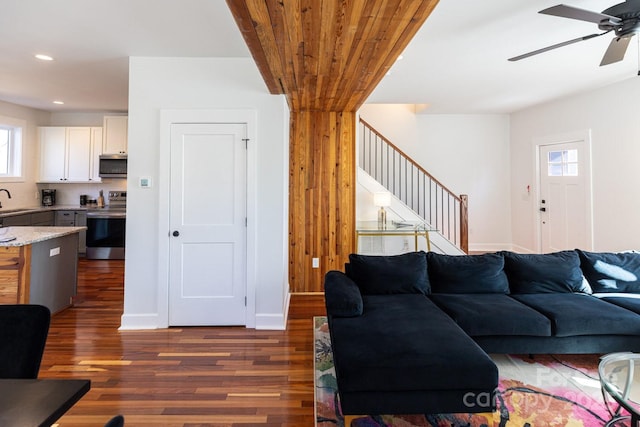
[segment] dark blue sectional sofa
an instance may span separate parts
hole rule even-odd
[[[325,275],[325,298],[341,407],[345,414],[475,413],[492,411],[495,407],[493,393],[498,384],[498,370],[487,353],[536,354],[559,353],[604,353],[620,351],[640,351],[640,252],[598,253],[577,250],[545,254],[518,254],[506,251],[480,255],[451,256],[434,253],[416,252],[393,256],[368,256],[351,254],[345,272],[331,271]]]

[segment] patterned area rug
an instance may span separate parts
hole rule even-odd
[[[373,416],[358,418],[351,427],[421,427],[425,426],[436,427],[530,427],[555,426],[588,427],[603,426],[611,417],[604,404],[597,373],[599,355],[537,355],[532,359],[527,356],[501,355],[491,355],[499,369],[499,386],[497,393],[498,408],[494,413],[478,414],[452,414],[393,416]],[[325,317],[316,317],[314,321],[315,329],[315,410],[317,427],[332,426],[344,427],[344,422],[340,410],[327,321]]]

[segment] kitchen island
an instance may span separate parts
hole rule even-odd
[[[28,227],[12,227],[0,228],[0,304],[40,304],[48,307],[53,314],[71,305],[76,294],[77,282],[78,245],[79,235],[86,227]]]

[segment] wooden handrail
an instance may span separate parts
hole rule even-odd
[[[372,131],[381,139],[388,145],[409,161],[409,162],[421,172],[428,176],[432,181],[441,187],[449,194],[453,197],[459,202],[461,201],[460,197],[450,190],[432,175],[394,144],[379,132],[367,122],[364,119],[360,118],[360,122]]]

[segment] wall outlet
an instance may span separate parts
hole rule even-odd
[[[319,268],[319,258],[312,258],[312,268]]]

